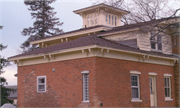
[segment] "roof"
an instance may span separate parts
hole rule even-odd
[[[161,18],[163,19],[154,20],[143,22],[132,24],[122,26],[114,27],[113,28],[108,26],[103,25],[99,25],[90,27],[84,28],[79,29],[67,32],[52,36],[43,38],[44,39],[39,39],[29,42],[32,43],[30,42],[35,42],[41,40],[52,38],[56,37],[60,37],[66,34],[69,34],[83,31],[87,30],[94,29],[101,27],[111,28],[112,29],[108,29],[108,31],[100,33],[99,35],[102,35],[108,33],[112,33],[117,31],[121,31],[135,28],[140,28],[140,27],[149,25],[154,23],[163,21],[169,19],[167,18]],[[168,18],[171,19],[180,18],[180,17],[174,17],[172,18]],[[103,5],[105,5],[104,3]],[[108,4],[107,6],[109,6]]]
[[[7,97],[10,99],[17,99],[17,85],[13,86],[4,86],[7,88],[16,90],[13,92],[12,90],[9,96]]]
[[[77,10],[73,11],[74,13],[79,14],[83,12],[84,12],[94,9],[92,8],[97,8],[104,7],[117,11],[121,12],[125,14],[131,13],[130,12],[119,8],[115,7],[102,3],[100,4],[99,4],[91,6]]]
[[[83,31],[93,29],[95,29],[100,27],[113,28],[108,26],[102,25],[99,25],[95,26],[84,28],[79,29],[67,32],[62,33],[57,35],[52,36],[43,38],[44,39],[38,39],[33,41],[43,40],[48,38],[59,37],[60,35],[60,37],[66,34],[69,34]],[[32,40],[31,42],[33,42]]]
[[[179,18],[180,20],[180,17],[171,17],[173,18],[168,18],[156,19],[149,21],[136,23],[134,24],[130,24],[122,26],[115,27],[108,31],[100,34],[102,35],[103,34],[116,32],[117,31],[121,31],[130,29],[139,28],[150,25],[155,24],[157,24],[161,22],[174,19]]]
[[[96,45],[108,47],[115,48],[128,51],[140,52],[141,53],[157,55],[167,57],[174,57],[175,59],[175,56],[171,55],[164,54],[156,52],[152,52],[140,50],[136,48],[131,47],[121,44],[108,40],[107,40],[103,38],[99,37],[98,38],[96,34],[92,35],[90,35],[78,38],[78,39],[63,43],[52,46],[51,46],[41,49],[38,50],[25,53],[11,57],[9,59],[11,58],[25,56],[37,54],[46,53],[50,53],[55,51],[67,49],[79,47],[92,45]]]

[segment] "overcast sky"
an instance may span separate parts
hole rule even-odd
[[[0,31],[0,43],[3,43],[3,45],[9,45],[6,49],[1,52],[1,55],[6,58],[19,54],[20,45],[29,37],[27,37],[21,35],[21,31],[25,28],[32,26],[34,19],[31,19],[30,12],[29,10],[28,12],[28,6],[25,6],[23,0],[0,0],[0,25],[1,25],[5,26]],[[89,6],[91,6],[92,3],[88,0],[57,0],[56,2],[52,3],[52,5],[57,13],[55,17],[60,18],[60,22],[64,22],[63,26],[58,27],[66,32],[82,28],[82,18],[78,15],[73,13],[72,11],[83,8]],[[11,65],[4,69],[5,73],[1,75],[7,79],[8,85],[17,85],[17,78],[13,75],[17,73],[17,66],[15,65]]]

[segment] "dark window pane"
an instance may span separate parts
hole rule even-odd
[[[155,43],[151,43],[151,49],[156,49],[156,44]]]
[[[131,86],[138,86],[138,83],[137,76],[131,76]]]
[[[43,85],[39,85],[39,90],[44,90],[45,88],[45,86]]]
[[[45,83],[45,79],[43,78],[41,79],[39,79],[39,83]]]
[[[166,87],[165,90],[165,96],[168,97],[167,95],[168,93],[166,92],[168,92]]]
[[[167,78],[167,87],[169,87],[169,78]]]
[[[166,78],[165,79],[165,87],[167,87]]]
[[[162,50],[162,43],[158,43],[158,50]]]
[[[132,98],[139,98],[138,89],[139,88],[132,88]]]
[[[156,49],[155,34],[153,33],[151,33],[151,39],[150,37],[151,45],[151,49]]]

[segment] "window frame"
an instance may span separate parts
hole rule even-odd
[[[166,97],[166,91],[165,94],[165,101],[172,101],[173,99],[172,100],[172,95],[171,91],[172,93],[171,84],[171,79],[172,75],[170,74],[164,74],[164,92],[166,88],[166,86],[165,81],[167,77],[169,80],[169,97]]]
[[[131,97],[133,94],[132,93],[132,89],[135,88],[139,89],[138,90],[138,98],[133,98],[132,96],[132,100],[140,100],[140,92],[139,79],[139,75],[135,74],[131,74],[131,77],[134,76],[138,77],[137,78],[137,86],[132,86],[132,83],[131,85]],[[132,82],[132,80],[130,81]]]
[[[42,93],[46,92],[46,79],[47,81],[46,76],[37,76],[37,91],[38,93]],[[39,85],[45,85],[44,86],[44,91],[39,91]],[[39,79],[41,79],[44,78],[44,84],[42,82],[41,84],[39,83]]]
[[[156,33],[151,32],[150,35],[150,44],[151,50],[155,51],[159,51],[162,52],[162,49],[163,48],[162,45],[162,36],[160,34],[156,35],[154,34]],[[152,48],[152,44],[156,45],[155,46],[155,48]],[[159,44],[160,44],[161,47],[160,46],[159,48]],[[159,41],[160,39],[160,43]],[[160,48],[161,48],[161,49],[158,49]],[[158,38],[159,37],[161,38]]]
[[[131,87],[131,102],[142,102],[142,100],[140,98],[141,94],[140,96],[140,79],[139,81],[141,72],[137,71],[133,71],[135,70],[131,71],[130,72],[130,84],[131,82],[131,76],[138,76],[137,80],[138,80],[137,84],[138,82],[138,98],[132,98],[132,84]]]
[[[81,72],[83,76],[83,88],[82,86],[83,90],[83,101],[81,102],[85,102],[89,103],[90,102],[89,99],[89,71],[83,71]],[[85,82],[86,84],[85,79],[85,75],[88,75],[88,99],[87,101],[85,97],[86,97],[85,93],[86,95],[85,88]]]
[[[88,26],[92,25],[91,24],[91,19],[89,14],[88,16]]]
[[[91,15],[91,24],[94,25],[94,15]]]
[[[108,14],[106,14],[106,24],[108,24]]]
[[[95,14],[95,25],[99,24],[98,23],[98,14]]]

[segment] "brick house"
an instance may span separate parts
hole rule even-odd
[[[18,107],[148,107],[152,106],[159,107],[173,107],[178,105],[178,57],[173,54],[172,41],[171,36],[161,36],[150,39],[153,34],[141,30],[141,28],[154,22],[153,21],[121,26],[120,20],[122,16],[129,13],[129,12],[103,4],[100,4],[74,11],[74,13],[81,15],[83,19],[83,28],[47,38],[30,42],[32,44],[43,48],[38,50],[10,57],[9,60],[13,61],[18,65]],[[158,43],[152,42],[157,39],[161,40]],[[166,44],[167,41],[170,44]]]

